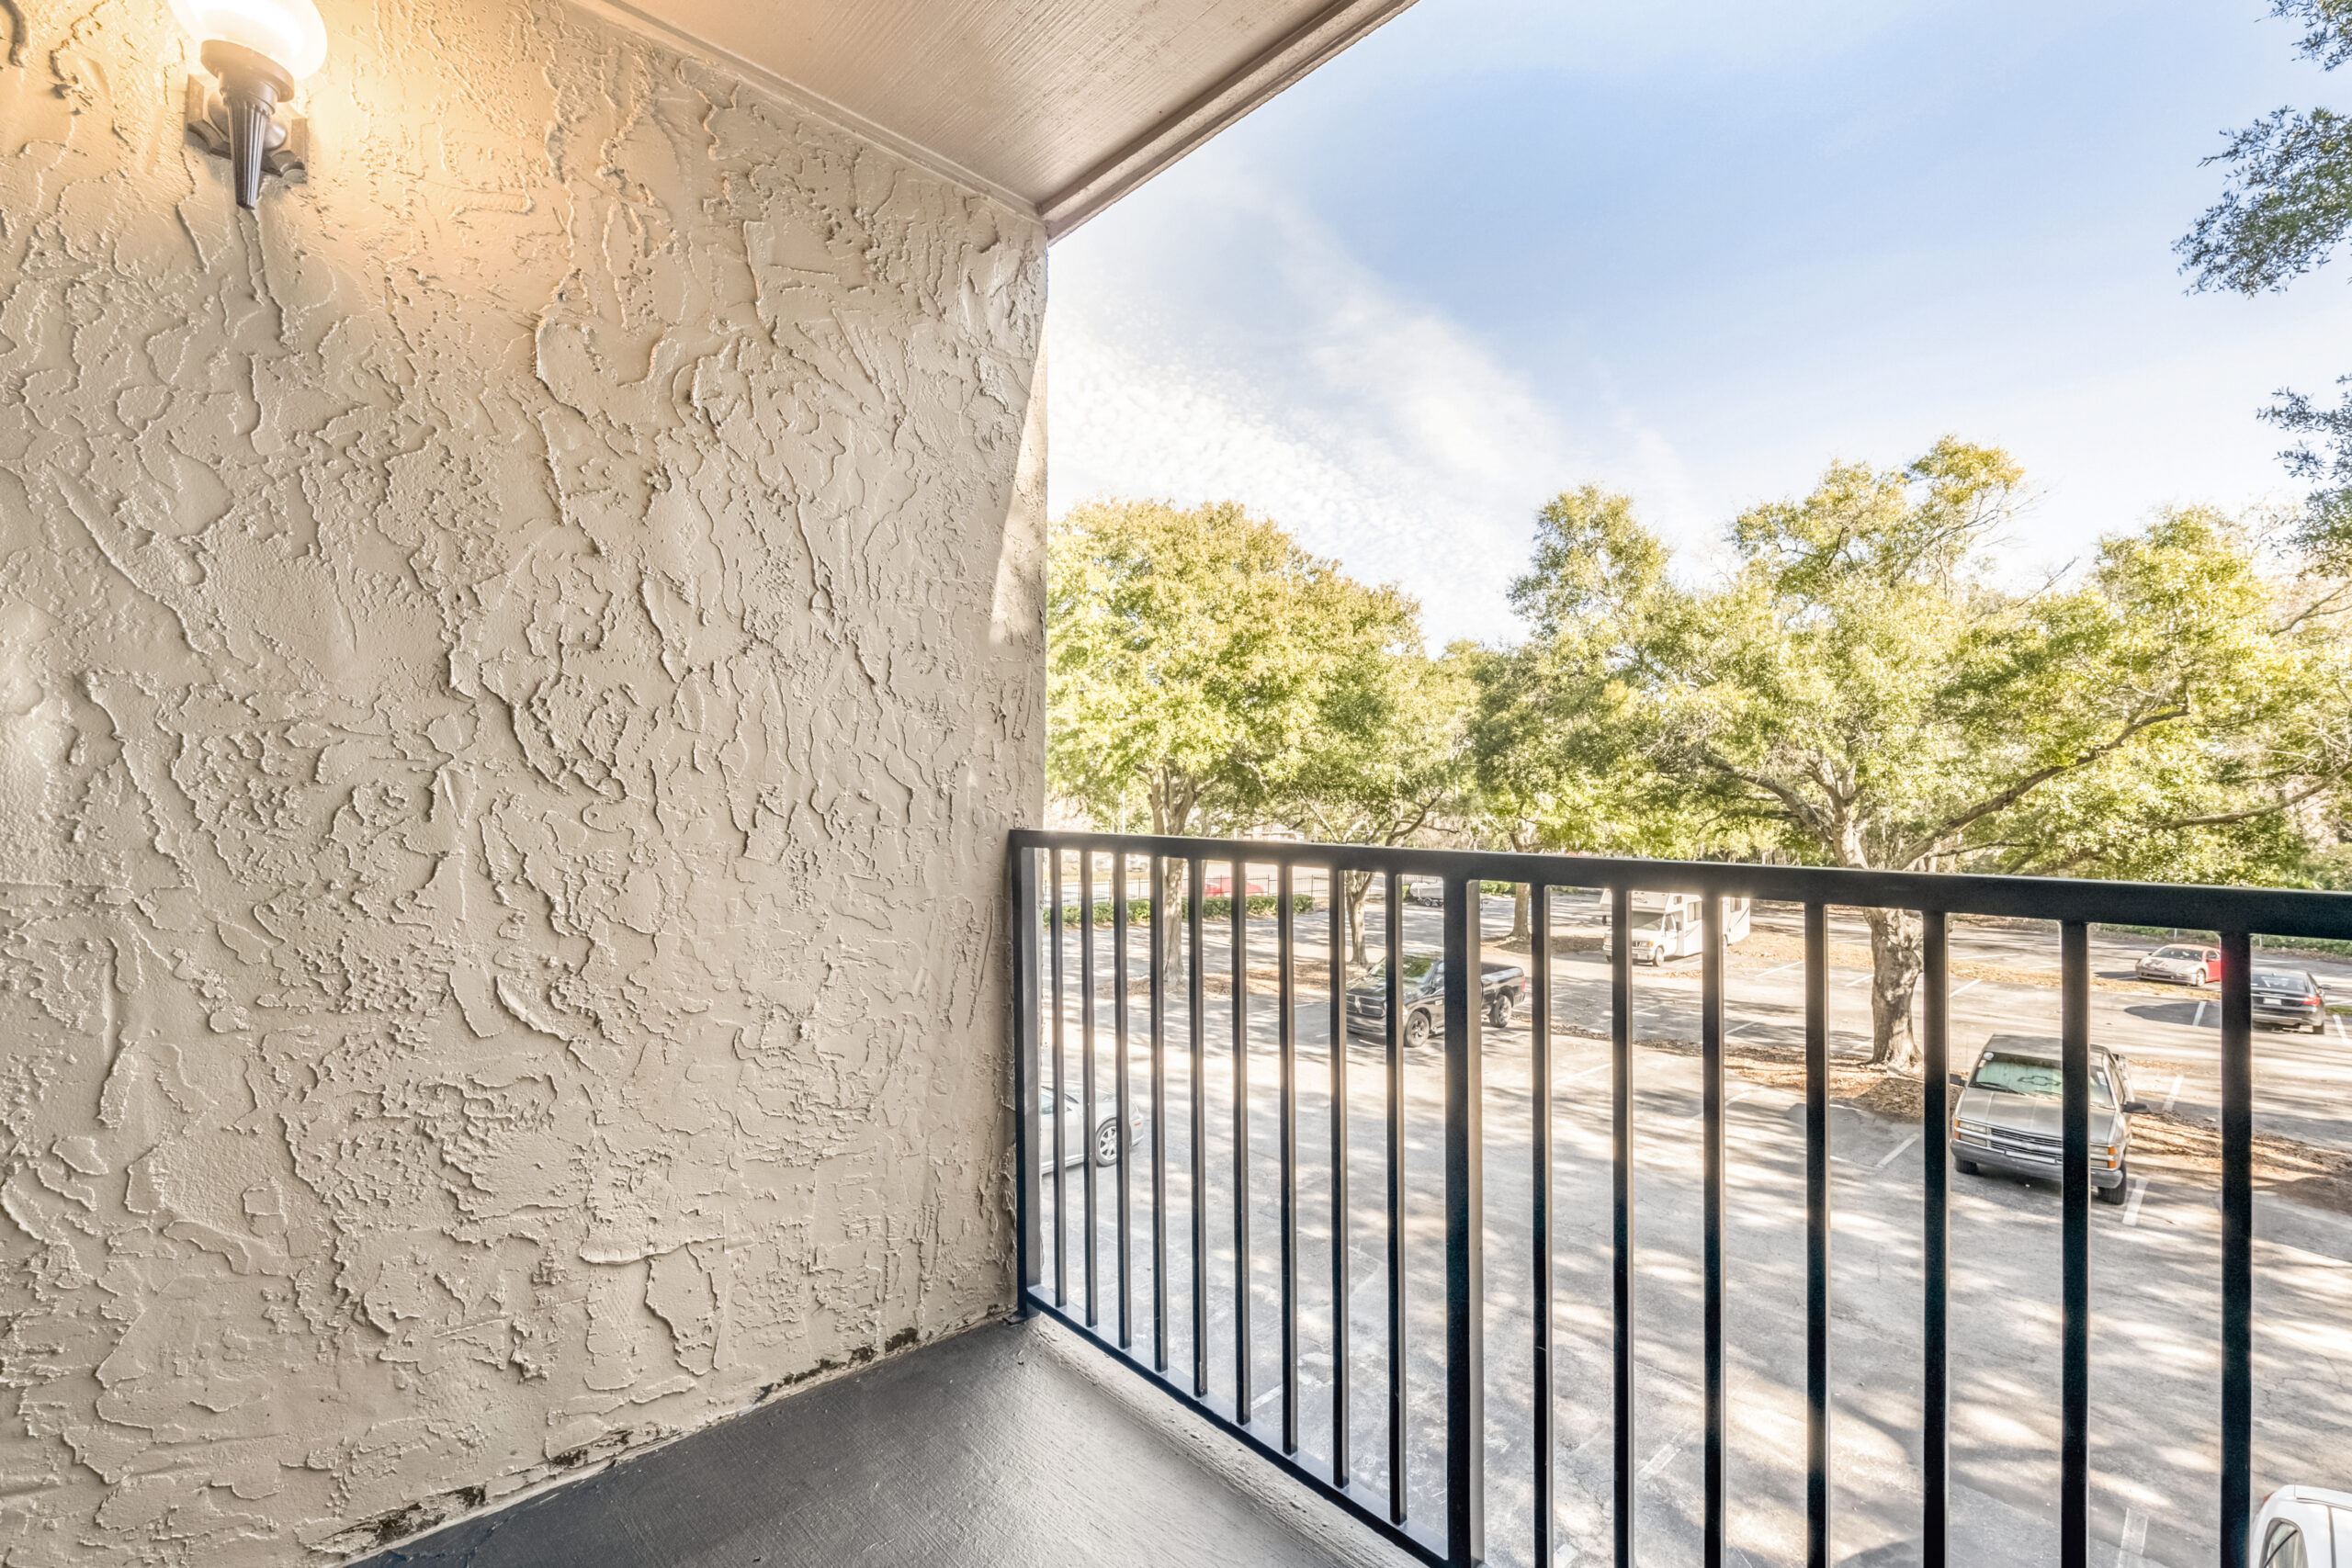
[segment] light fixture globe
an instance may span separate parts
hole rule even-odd
[[[319,69],[328,51],[323,19],[311,0],[171,0],[172,12],[182,26],[200,45],[217,41],[236,45],[273,60],[287,78],[298,82]]]
[[[268,150],[277,106],[291,95],[295,84],[322,64],[327,48],[323,21],[311,0],[170,0],[175,16],[199,45],[201,63],[218,78],[228,114],[233,185],[239,206],[251,209],[258,199],[264,153]]]

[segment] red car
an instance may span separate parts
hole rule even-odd
[[[2136,965],[2135,976],[2141,979],[2201,986],[2218,983],[2222,974],[2222,954],[2219,947],[2178,943],[2167,945],[2143,956]]]

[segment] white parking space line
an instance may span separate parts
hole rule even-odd
[[[1613,1062],[1604,1062],[1597,1066],[1570,1075],[1563,1081],[1575,1082],[1606,1070],[1613,1066]]]
[[[2138,1225],[2143,1200],[2149,1184],[2148,1179],[2143,1177],[2132,1178],[2131,1190],[2126,1202],[2121,1223],[2127,1226]]]
[[[1919,1134],[1914,1133],[1873,1166],[1873,1170],[1883,1170],[1903,1154],[1916,1145],[1919,1140]]]
[[[1679,1451],[1679,1439],[1668,1443],[1657,1450],[1637,1472],[1636,1481],[1647,1481],[1671,1462]]]
[[[2209,1004],[2206,1000],[2199,999],[2192,1022],[2192,1027],[2201,1027],[2203,1019]]]
[[[2134,1509],[2127,1508],[2116,1558],[2117,1568],[2142,1568],[2149,1521],[2146,1516]]]
[[[1867,982],[1871,976],[1866,973],[1847,983],[1845,988],[1852,988]]]
[[[2185,1073],[2177,1075],[2165,1098],[2163,1109],[2167,1114],[2173,1111],[2185,1080]]]
[[[2340,1043],[2346,1040],[2341,1016],[2339,1015],[2331,1015],[2330,1021]]]
[[[1803,961],[1800,960],[1780,965],[1759,973],[1752,978],[1761,979],[1802,965]]]
[[[1752,1021],[1738,1024],[1725,1032],[1724,1038],[1727,1039],[1755,1026]]]
[[[1976,986],[1982,984],[1984,980],[1980,977],[1972,979],[1961,987],[1948,993],[1947,1000],[1961,994]]]

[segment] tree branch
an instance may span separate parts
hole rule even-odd
[[[2303,789],[2260,807],[2239,811],[2174,818],[2148,824],[2147,830],[2167,830],[2185,828],[2225,825],[2282,812],[2321,793],[2336,781],[2333,776],[2320,779]]]
[[[1792,818],[1827,846],[1833,841],[1821,812],[1791,787],[1763,774],[1753,773],[1739,768],[1710,748],[1701,747],[1697,753],[1702,763],[1724,774],[1764,792],[1780,800]]]
[[[2034,771],[2001,790],[1951,814],[1945,820],[1905,848],[1894,861],[1897,868],[1909,867],[1945,839],[1987,816],[2007,808],[2048,780],[2084,768],[2121,748],[2138,734],[2159,724],[2188,716],[2190,708],[2177,705],[2135,718],[2109,739],[2078,754],[2073,761]]]
[[[2274,629],[2281,635],[2295,629],[2307,620],[2333,609],[2348,595],[2352,595],[2352,581],[2340,584],[2300,611]]]

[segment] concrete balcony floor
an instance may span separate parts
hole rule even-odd
[[[988,1325],[751,1412],[586,1478],[406,1542],[368,1560],[360,1568],[1025,1568],[1053,1562],[1092,1568],[1358,1568],[1408,1561],[1221,1435],[1190,1427],[1176,1407],[1053,1325]]]

